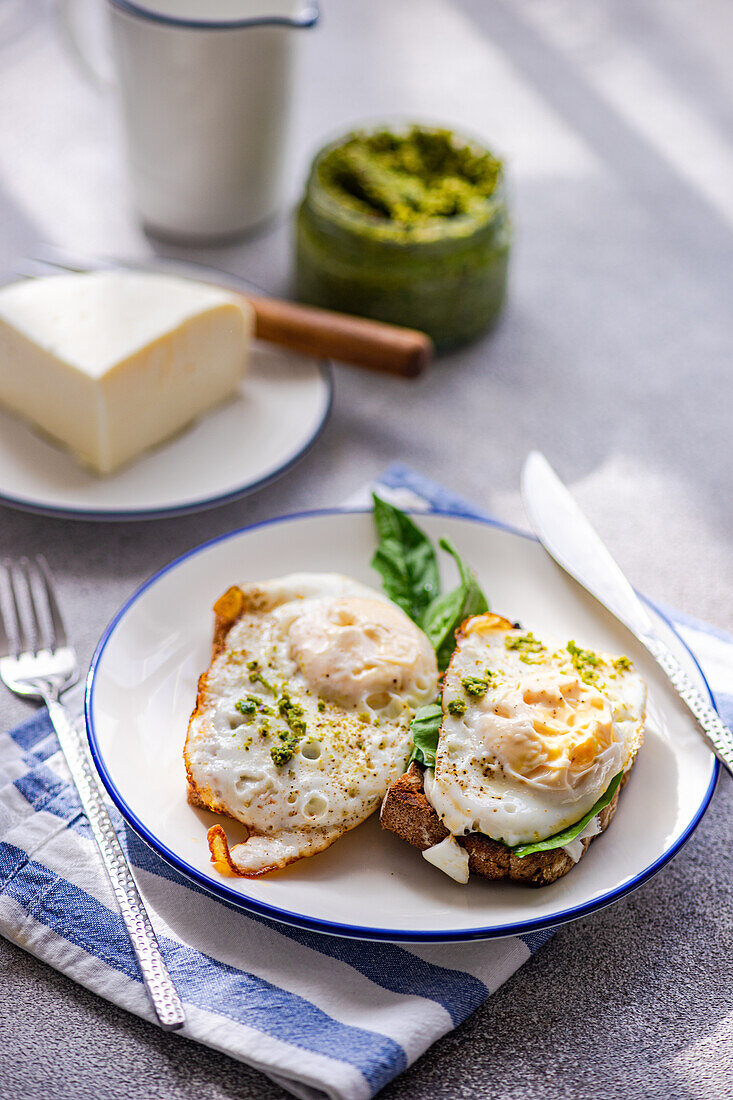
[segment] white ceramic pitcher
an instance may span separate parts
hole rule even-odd
[[[281,206],[285,192],[285,156],[294,87],[295,54],[301,30],[315,26],[320,14],[315,0],[104,0],[109,15],[115,82],[119,90],[133,198],[145,226],[157,234],[181,240],[209,240],[240,233],[270,218]],[[80,41],[78,9],[74,0],[63,0],[62,9],[68,39],[84,69],[99,82],[99,70]]]

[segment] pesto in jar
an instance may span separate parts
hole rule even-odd
[[[505,296],[509,243],[509,227],[501,162],[490,151],[447,130],[415,126],[399,131],[384,128],[352,133],[322,150],[315,158],[297,220],[297,293],[301,301],[421,329],[443,348],[467,341],[488,328],[498,317]]]

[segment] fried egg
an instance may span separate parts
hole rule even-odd
[[[467,619],[457,636],[457,646],[443,680],[442,719],[434,771],[425,770],[425,794],[452,835],[460,836],[477,831],[511,846],[543,840],[576,823],[589,812],[618,773],[629,768],[642,741],[647,689],[627,659],[578,648],[575,642],[536,638],[496,615],[486,614]]]
[[[401,609],[374,591],[340,574],[299,574],[230,590],[214,605],[217,616],[213,663],[200,680],[197,704],[190,721],[184,754],[189,780],[189,801],[234,818],[246,826],[249,838],[230,847],[221,824],[208,831],[213,863],[223,872],[252,878],[320,851],[368,817],[378,805],[389,784],[403,773],[411,747],[410,725],[416,708],[434,699],[438,691],[436,659],[429,640]]]

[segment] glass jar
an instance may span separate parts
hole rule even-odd
[[[296,295],[302,302],[419,329],[431,336],[439,350],[453,347],[481,335],[497,320],[505,300],[510,242],[510,232],[503,167],[485,148],[441,130],[414,127],[400,135],[384,130],[348,134],[325,148],[315,157],[297,216],[296,235]],[[495,175],[491,194],[472,202],[469,212],[423,218],[411,224],[389,214],[368,211],[363,203],[329,186],[323,167],[335,153],[356,140],[369,140],[371,134],[390,135],[397,141],[414,134],[444,136],[472,157],[491,157]]]

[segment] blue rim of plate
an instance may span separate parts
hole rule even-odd
[[[160,25],[182,29],[214,32],[268,26],[277,26],[295,29],[307,29],[315,25],[320,17],[319,4],[313,0],[304,4],[301,14],[296,16],[256,16],[237,19],[205,20],[174,16],[152,10],[133,0],[108,0],[111,5],[127,15],[149,21]]]
[[[93,715],[94,696],[98,667],[107,645],[118,624],[146,590],[185,561],[221,542],[260,528],[307,518],[354,514],[361,515],[370,514],[368,509],[332,508],[305,511],[272,518],[221,535],[187,551],[156,572],[136,590],[120,609],[103,633],[94,653],[87,678],[85,696],[85,719],[92,758],[108,793],[125,820],[144,841],[167,863],[206,892],[242,910],[289,925],[347,938],[380,942],[409,943],[456,942],[493,939],[527,934],[567,923],[605,908],[637,889],[656,874],[678,853],[694,832],[706,812],[717,786],[721,766],[716,756],[710,782],[696,813],[682,834],[667,851],[630,881],[586,903],[564,910],[551,916],[494,927],[410,933],[403,930],[378,929],[334,922],[310,917],[246,897],[224,884],[213,881],[177,855],[154,835],[134,813],[116,787],[107,770],[98,744]],[[495,528],[537,543],[536,536],[500,521],[440,508],[431,508],[428,512],[419,514],[439,515]],[[712,691],[696,657],[667,616],[640,593],[641,598],[669,628],[691,658],[700,675],[714,708],[715,700]]]
[[[330,360],[322,360],[317,363],[327,389],[326,401],[321,417],[313,433],[297,453],[276,469],[255,481],[225,493],[190,503],[155,509],[127,509],[116,511],[89,511],[42,504],[9,495],[0,491],[0,504],[35,515],[86,522],[116,522],[158,520],[193,514],[231,503],[262,489],[287,473],[310,452],[322,434],[328,422],[332,409],[334,397],[333,367]]]

